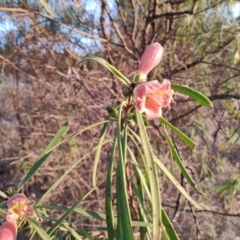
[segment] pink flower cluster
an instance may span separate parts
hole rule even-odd
[[[134,90],[133,95],[136,106],[140,111],[141,113],[145,113],[147,119],[150,120],[158,118],[162,116],[162,108],[170,107],[171,102],[173,102],[173,96],[174,92],[171,88],[171,84],[169,80],[165,79],[161,85],[157,80],[140,83]],[[162,57],[163,51],[163,47],[158,43],[154,43],[149,45],[144,52],[142,57],[140,63],[139,71],[140,79],[146,79],[147,74],[155,67],[158,65]]]
[[[10,198],[9,199],[7,203],[8,211],[6,218],[6,222],[2,225],[0,227],[0,240],[16,240],[18,227],[17,224],[17,220],[22,218],[26,218],[30,216],[36,216],[36,214],[32,206],[34,202],[28,200],[28,198],[23,194],[19,193],[17,194],[16,194]]]

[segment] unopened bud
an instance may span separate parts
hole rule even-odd
[[[162,57],[163,52],[163,48],[160,43],[154,42],[156,43],[153,43],[146,48],[141,58],[139,69],[140,76],[140,80],[145,80],[147,76],[147,75],[152,69],[158,65]]]

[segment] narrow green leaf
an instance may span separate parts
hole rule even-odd
[[[100,156],[103,144],[102,143],[105,137],[105,135],[107,131],[109,123],[110,122],[106,122],[103,126],[102,130],[101,131],[97,146],[97,151],[96,149],[94,160],[93,167],[93,171],[92,178],[93,186],[96,186],[96,181],[97,169],[100,158]],[[108,121],[110,117],[108,117],[107,119]]]
[[[51,141],[34,164],[33,165],[20,184],[19,184],[17,192],[19,192],[21,189],[35,173],[40,167],[51,153],[53,151],[49,149],[54,149],[60,141],[62,137],[66,134],[69,128],[68,123],[64,123],[62,126]]]
[[[208,98],[203,94],[202,93],[187,86],[184,86],[176,84],[171,84],[171,88],[175,91],[176,91],[188,96],[196,101],[203,106],[213,107],[211,100]]]
[[[164,127],[162,129],[165,137],[167,141],[171,154],[174,160],[175,160],[179,167],[183,175],[187,180],[190,185],[199,193],[202,194],[201,192],[197,190],[195,183],[191,177],[188,173],[175,147],[171,139],[167,133]]]
[[[28,220],[31,226],[32,226],[42,239],[47,240],[51,240],[51,236],[50,238],[49,236],[39,224],[36,220],[30,217],[29,216]]]
[[[189,147],[194,148],[195,144],[196,143],[192,140],[181,131],[177,128],[175,127],[170,123],[166,120],[164,118],[160,117],[159,120],[159,121],[161,124],[165,124],[167,126],[182,139]]]
[[[76,67],[77,66],[83,62],[88,60],[92,60],[97,62],[107,69],[110,72],[122,83],[125,85],[127,85],[131,84],[130,80],[123,75],[123,74],[110,64],[106,61],[103,59],[99,57],[87,57],[85,58],[78,63],[77,63]]]
[[[106,184],[105,202],[106,218],[108,235],[108,239],[111,240],[115,240],[114,221],[112,206],[112,184],[113,170],[113,166],[114,158],[116,150],[117,142],[117,138],[115,137],[111,152],[110,158],[109,159]]]
[[[162,211],[162,219],[164,226],[166,230],[166,232],[170,240],[179,240],[178,236],[169,218],[168,217],[168,216],[164,210],[163,208]]]
[[[117,120],[117,139],[118,147],[119,159],[117,167],[116,179],[117,199],[117,215],[118,219],[117,220],[117,238],[122,239],[134,240],[132,228],[131,223],[131,218],[130,211],[128,203],[128,199],[126,185],[125,167],[127,142],[127,123],[125,122],[123,138],[121,137],[122,123],[122,116],[123,106],[125,105],[125,101],[120,104],[118,119]]]
[[[148,137],[146,130],[141,113],[138,109],[136,109],[136,113],[137,121],[139,128],[142,145],[147,167],[148,167],[150,185],[151,195],[152,210],[153,228],[153,239],[156,240],[160,240],[161,238],[161,227],[162,223],[161,214],[161,203],[160,192],[160,188],[158,180],[158,175],[155,163],[154,157]]]

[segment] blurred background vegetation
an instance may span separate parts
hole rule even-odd
[[[184,96],[175,95],[175,102],[170,110],[164,110],[164,117],[198,143],[193,152],[183,146],[176,137],[172,136],[184,163],[197,183],[197,187],[205,194],[201,195],[188,187],[178,170],[174,167],[164,139],[157,130],[156,124],[148,128],[155,151],[158,155],[195,199],[206,205],[209,210],[192,212],[191,207],[162,176],[161,183],[163,204],[174,224],[181,239],[240,239],[240,186],[239,182],[240,142],[240,20],[232,11],[237,9],[238,1],[220,0],[96,0],[89,1],[73,0],[49,0],[45,6],[45,1],[29,0],[0,0],[0,7],[0,190],[5,191],[17,185],[62,124],[67,120],[72,132],[104,119],[107,114],[106,106],[114,106],[123,98],[121,85],[106,71],[94,62],[86,62],[82,65],[75,67],[82,58],[95,55],[103,58],[120,70],[126,76],[132,79],[136,73],[141,55],[146,47],[153,42],[160,42],[165,48],[163,61],[148,78],[153,79],[159,74],[175,83],[189,86],[204,93],[213,101],[213,109],[204,108]],[[84,155],[97,141],[100,130],[96,129],[88,131],[55,152],[23,190],[35,200],[42,195],[74,161]],[[93,156],[80,163],[52,194],[48,201],[60,205],[69,205],[91,188],[91,181]],[[84,200],[83,208],[101,212],[104,206],[104,185]],[[104,180],[110,151],[107,146],[101,156],[98,174],[99,181]],[[91,222],[83,221],[77,223],[87,227],[101,224],[101,222]],[[109,136],[113,134],[110,128]]]

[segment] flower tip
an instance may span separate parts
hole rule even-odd
[[[1,226],[0,227],[0,240],[16,240],[17,234],[17,224],[16,219],[8,218],[8,220]]]

